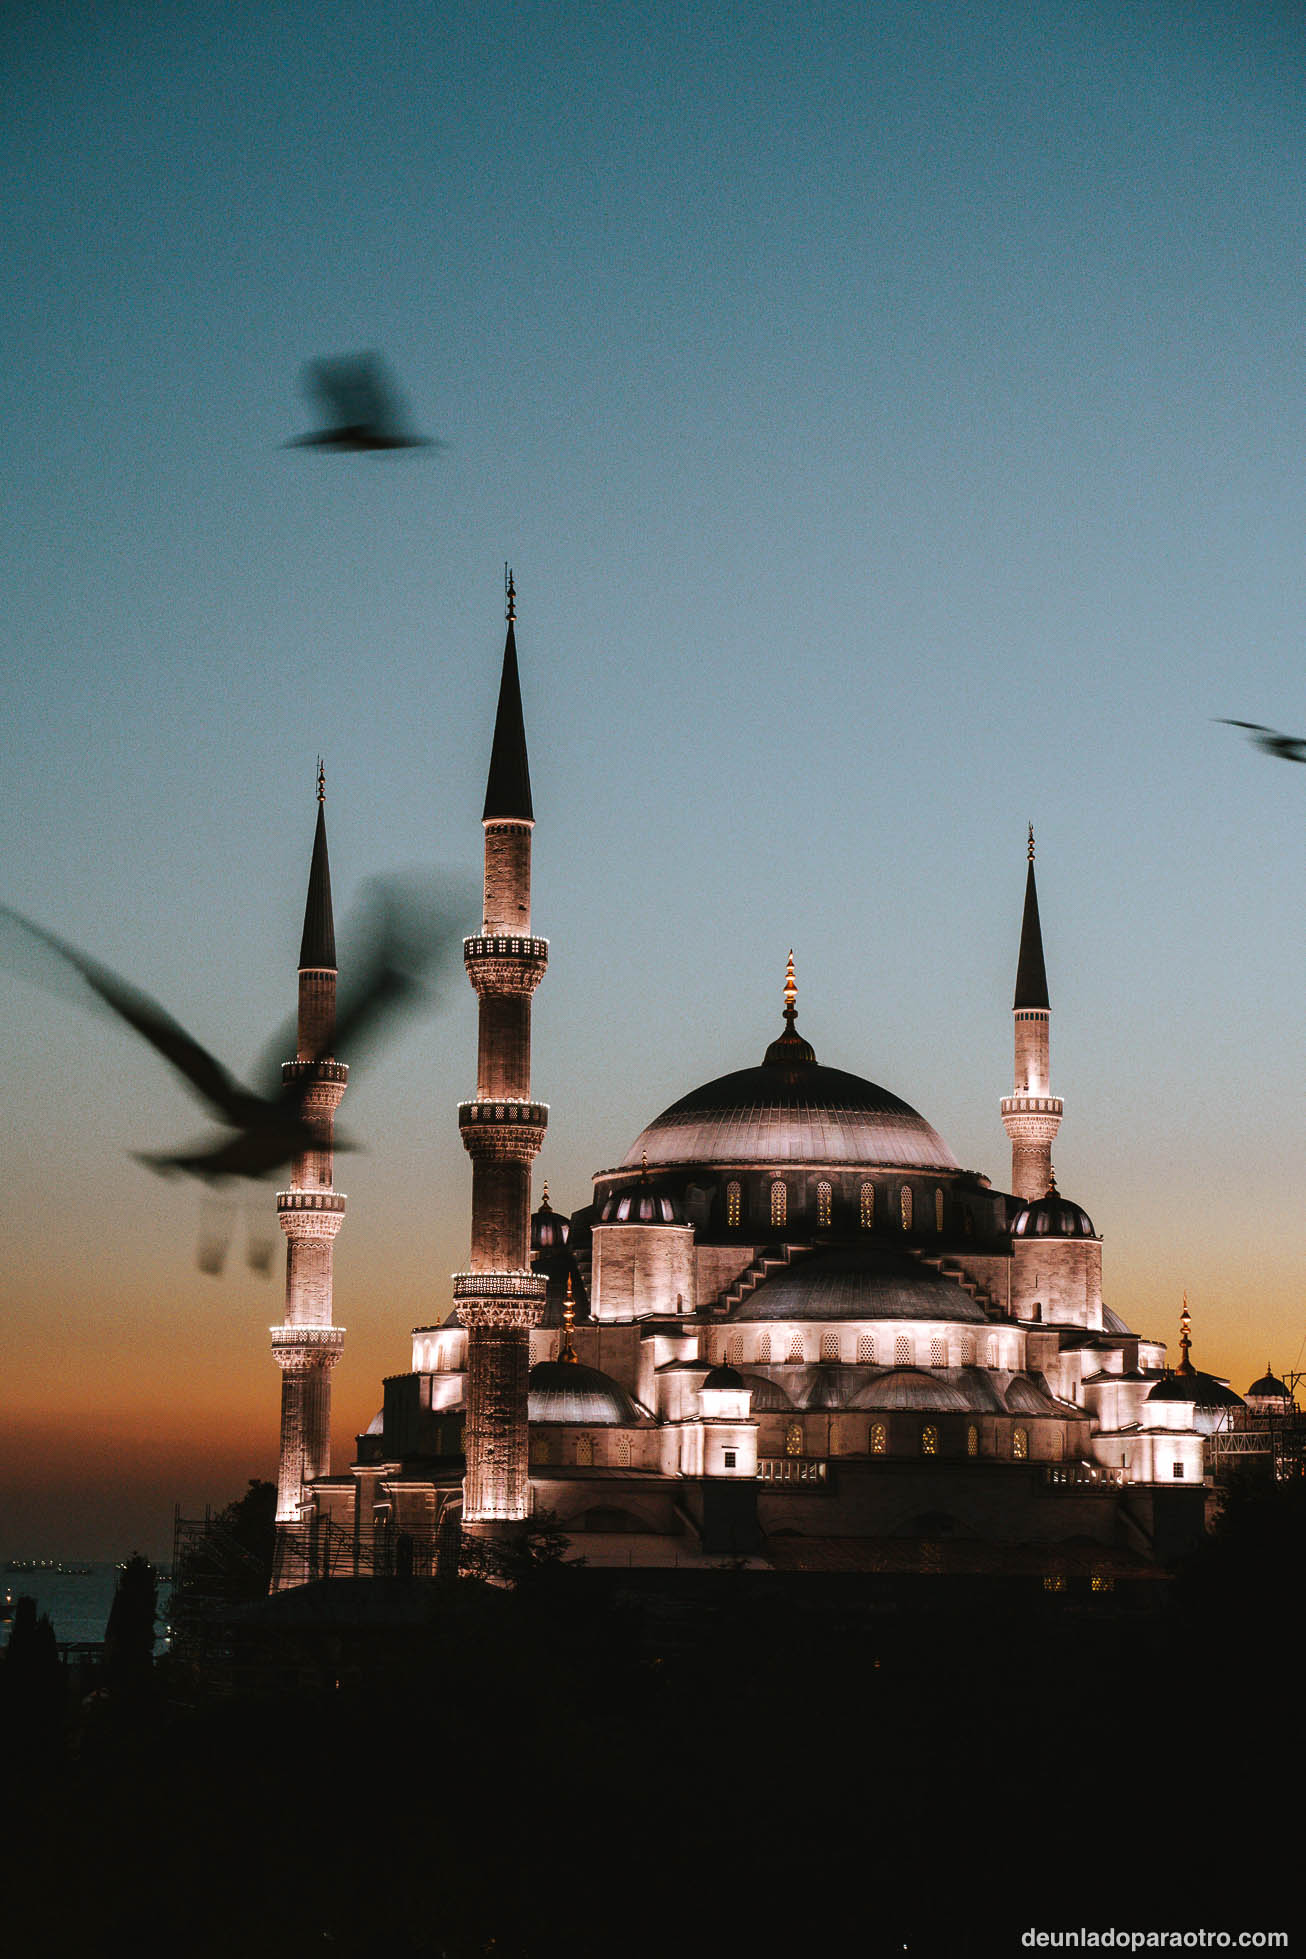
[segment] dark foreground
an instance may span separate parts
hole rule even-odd
[[[693,1589],[640,1589],[602,1573],[548,1569],[518,1590],[394,1580],[394,1607],[341,1586],[234,1633],[200,1671],[169,1661],[80,1700],[7,1677],[5,1931],[15,1953],[94,1954],[116,1947],[190,1955],[356,1953],[507,1959],[546,1954],[1019,1954],[1031,1928],[1295,1929],[1302,1771],[1295,1548],[1271,1533],[1258,1550],[1209,1556],[1193,1576],[1140,1597],[958,1587],[887,1588],[872,1578],[837,1584],[722,1569]]]

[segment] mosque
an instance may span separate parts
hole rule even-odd
[[[449,1317],[412,1331],[411,1369],[384,1381],[384,1402],[346,1474],[329,1473],[330,1376],[344,1340],[332,1313],[332,1256],[346,1201],[333,1187],[332,1123],[349,1071],[334,1055],[336,960],[321,785],[300,963],[298,1052],[285,1073],[301,1083],[321,1146],[298,1159],[276,1206],[287,1241],[286,1319],[271,1335],[283,1379],[276,1590],[328,1573],[433,1572],[464,1543],[546,1515],[590,1564],[694,1567],[737,1557],[783,1569],[888,1569],[923,1543],[970,1560],[1081,1556],[1095,1573],[1117,1558],[1147,1563],[1203,1524],[1211,1436],[1244,1406],[1225,1380],[1195,1368],[1185,1303],[1178,1367],[1167,1369],[1165,1342],[1132,1330],[1102,1299],[1102,1242],[1088,1211],[1057,1190],[1051,1157],[1064,1106],[1051,1087],[1049,1001],[1030,831],[1014,1000],[1014,1083],[1000,1110],[1011,1148],[1010,1190],[960,1166],[940,1133],[900,1095],[820,1058],[800,1031],[791,954],[779,1028],[756,1030],[753,1061],[690,1090],[646,1125],[618,1163],[594,1175],[592,1201],[570,1215],[530,1198],[531,1172],[549,1117],[530,1080],[530,1002],[547,969],[548,941],[532,931],[530,872],[534,824],[510,582],[506,639],[484,810],[484,915],[463,951],[480,1010],[475,1094],[457,1112],[472,1171],[469,1269],[454,1276]],[[1269,1374],[1254,1394],[1288,1397]]]

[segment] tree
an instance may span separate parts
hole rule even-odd
[[[134,1554],[120,1571],[105,1636],[105,1677],[110,1690],[126,1695],[140,1694],[148,1688],[152,1671],[157,1607],[157,1575],[152,1564],[142,1555]]]

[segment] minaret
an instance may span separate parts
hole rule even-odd
[[[319,762],[317,818],[299,963],[297,1057],[282,1066],[283,1083],[300,1086],[302,1114],[315,1133],[315,1146],[292,1160],[290,1187],[277,1194],[278,1220],[287,1239],[285,1323],[271,1329],[273,1354],[282,1370],[282,1412],[277,1514],[278,1525],[298,1523],[304,1483],[330,1472],[330,1376],[342,1350],[344,1330],[333,1325],[333,1242],[343,1220],[346,1198],[333,1189],[333,1120],[347,1083],[348,1068],[331,1058],[334,1039],[337,969],[325,820],[325,775]]]
[[[548,1107],[530,1099],[530,1001],[547,965],[548,941],[531,936],[530,867],[533,816],[515,644],[515,587],[507,575],[507,632],[484,811],[484,914],[481,932],[464,942],[465,965],[479,1002],[477,1098],[458,1107],[461,1138],[472,1159],[471,1270],[453,1278],[458,1315],[468,1332],[464,1523],[519,1522],[530,1513],[527,1408],[530,1329],[541,1320],[547,1280],[530,1270],[530,1167],[543,1142]]]
[[[1015,1093],[1001,1101],[1002,1120],[1012,1144],[1011,1188],[1014,1194],[1029,1203],[1046,1195],[1052,1178],[1051,1151],[1062,1117],[1064,1103],[1050,1093],[1050,1009],[1034,871],[1035,847],[1032,823],[1028,834],[1028,868],[1014,1001]]]

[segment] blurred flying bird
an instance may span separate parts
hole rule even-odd
[[[1247,730],[1256,744],[1267,752],[1282,759],[1306,764],[1306,737],[1291,737],[1263,726],[1225,717],[1216,717],[1223,724]]]
[[[230,1178],[262,1179],[317,1143],[317,1133],[304,1112],[308,1083],[281,1081],[281,1062],[297,1053],[294,1022],[271,1045],[255,1074],[257,1089],[245,1088],[164,1009],[142,991],[12,909],[0,906],[0,962],[23,978],[87,1005],[103,1004],[138,1033],[172,1066],[230,1134],[207,1138],[188,1151],[137,1154],[137,1159],[163,1174],[183,1172],[214,1184]],[[356,1064],[376,1049],[401,1019],[433,1000],[427,982],[439,965],[447,965],[459,939],[454,920],[471,910],[461,889],[432,880],[385,878],[371,881],[360,916],[346,935],[354,948],[347,962],[330,1049]],[[357,1147],[337,1134],[335,1150]]]
[[[309,446],[341,451],[375,451],[419,447],[444,448],[444,442],[405,431],[402,403],[390,380],[385,365],[376,353],[311,361],[302,373],[303,392],[317,402],[328,427],[294,438],[283,446]]]

